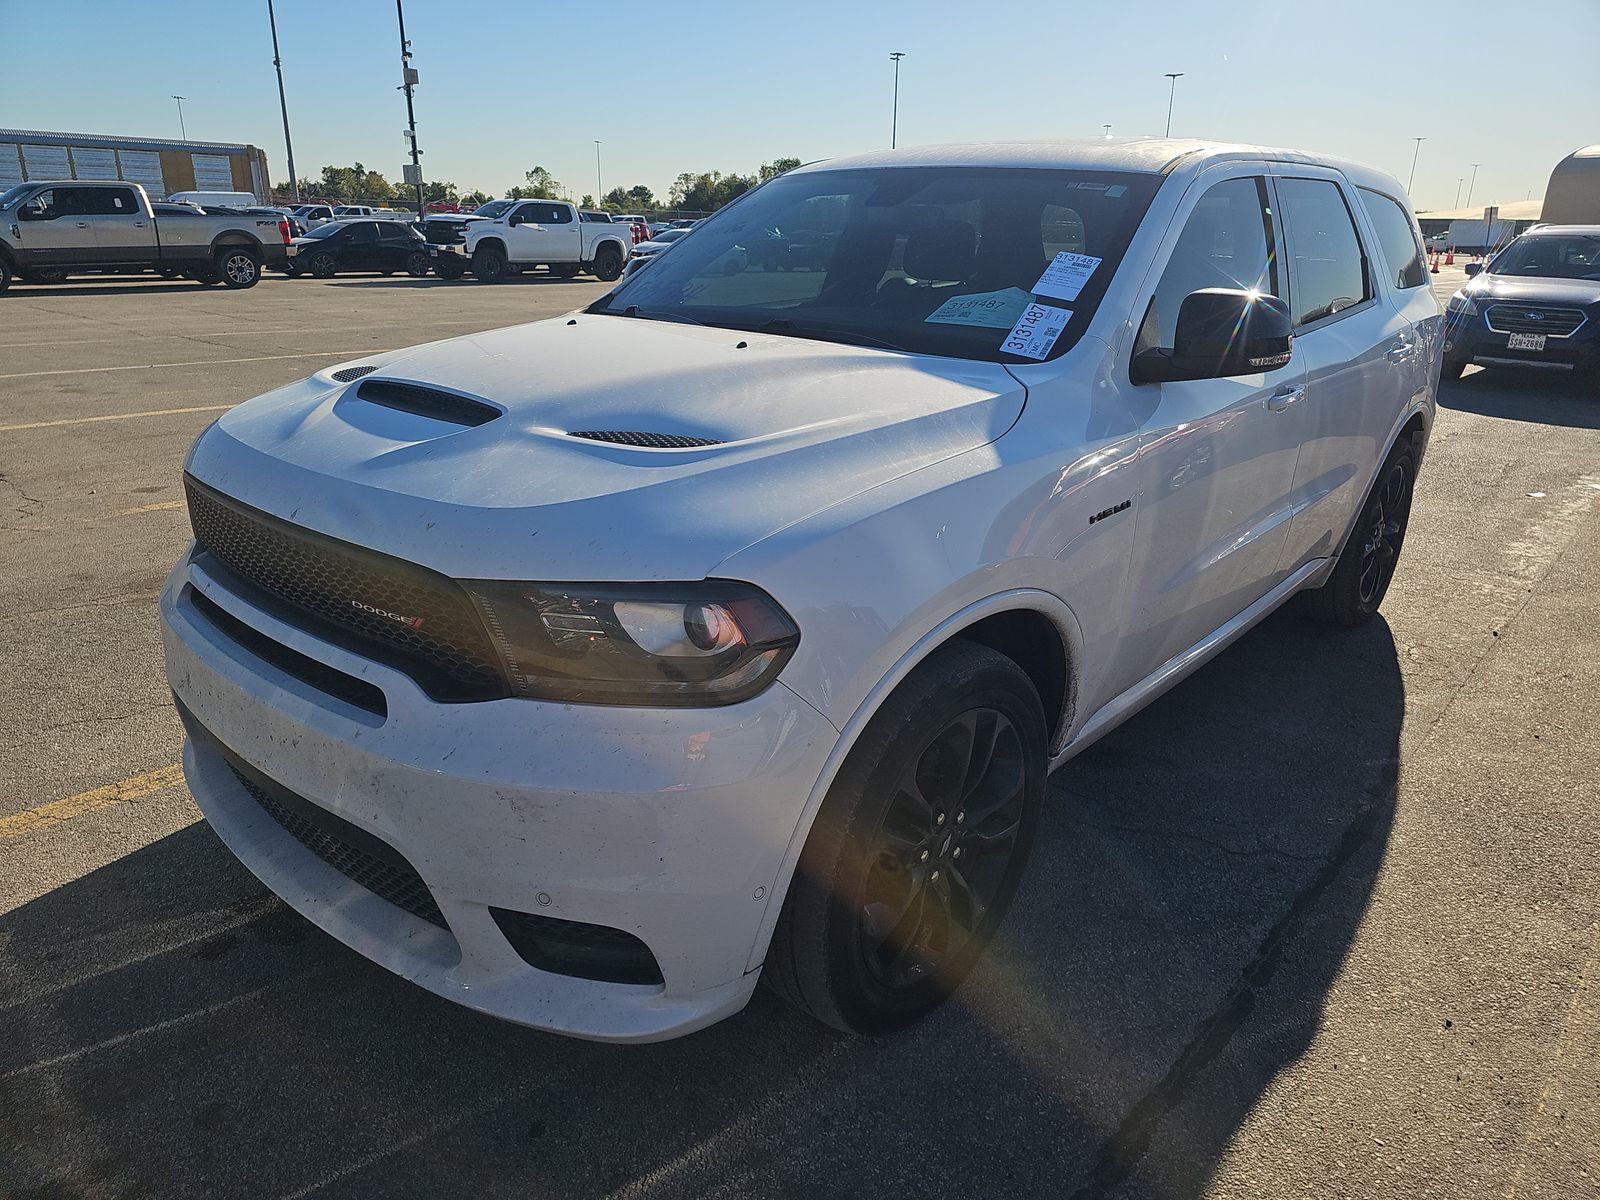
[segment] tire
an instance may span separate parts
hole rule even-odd
[[[579,264],[565,263],[551,264],[549,269],[553,275],[565,280],[569,280],[577,278],[581,270]]]
[[[13,278],[13,274],[11,266],[4,258],[0,258],[0,293],[6,292],[9,288]]]
[[[428,256],[419,251],[415,251],[408,255],[405,268],[408,276],[415,278],[425,277],[429,271],[429,261]]]
[[[800,1010],[847,1034],[881,1034],[906,1026],[934,1009],[955,990],[988,943],[1008,906],[1026,864],[1046,786],[1046,723],[1039,696],[1026,674],[1013,661],[989,648],[958,640],[945,645],[912,671],[868,724],[828,792],[802,853],[762,972],[766,984]],[[985,772],[973,780],[974,746],[981,756],[987,739]]]
[[[596,278],[603,282],[612,282],[619,278],[623,272],[624,259],[619,250],[613,245],[608,244],[601,247],[596,256],[592,269]]]
[[[229,289],[238,290],[254,287],[261,277],[261,263],[259,257],[252,251],[244,247],[236,246],[223,248],[216,256],[216,274]]]
[[[1460,360],[1447,358],[1443,360],[1441,371],[1441,380],[1448,381],[1453,381],[1461,378],[1467,364],[1465,360]]]
[[[326,279],[334,277],[337,271],[337,261],[332,253],[327,251],[322,251],[313,255],[307,264],[307,268],[314,277]]]
[[[1378,611],[1397,566],[1408,523],[1415,478],[1416,454],[1409,440],[1402,440],[1390,453],[1371,492],[1364,501],[1354,527],[1329,579],[1321,587],[1300,594],[1301,610],[1313,620],[1353,628],[1366,622]]]
[[[503,281],[507,272],[507,260],[502,252],[492,247],[481,247],[472,255],[472,269],[475,276],[480,282],[493,283]]]

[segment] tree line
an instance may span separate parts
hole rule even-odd
[[[761,164],[753,175],[715,171],[685,172],[677,177],[663,201],[645,184],[613,188],[597,200],[593,194],[583,194],[577,201],[580,207],[646,215],[666,210],[713,212],[757,185],[801,165],[799,158],[779,158]],[[347,166],[323,166],[320,179],[301,178],[300,193],[335,203],[366,203],[401,206],[414,202],[414,188],[393,184],[379,172],[367,170],[361,162]],[[515,199],[573,199],[568,189],[545,167],[537,165],[524,173],[524,182],[508,189],[503,195]],[[480,190],[467,191],[448,181],[426,181],[423,186],[424,201],[474,207],[496,197]],[[277,183],[275,190],[286,195],[293,191],[291,183]]]

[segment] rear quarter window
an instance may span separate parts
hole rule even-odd
[[[1420,235],[1410,215],[1400,202],[1385,194],[1364,188],[1357,188],[1358,195],[1374,226],[1389,283],[1400,290],[1423,286],[1427,281],[1427,273]]]

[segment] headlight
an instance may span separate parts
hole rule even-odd
[[[1448,299],[1446,311],[1450,314],[1467,317],[1475,316],[1477,311],[1475,300],[1463,290],[1458,290]]]
[[[514,693],[529,698],[614,705],[705,706],[737,703],[766,689],[792,655],[800,634],[789,617],[766,594],[753,586],[723,580],[694,584],[550,584],[475,582],[466,584],[498,643]]]

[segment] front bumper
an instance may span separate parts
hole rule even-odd
[[[717,709],[632,709],[506,700],[466,704],[433,703],[405,675],[326,643],[263,612],[188,559],[169,578],[160,606],[168,673],[186,725],[185,772],[197,803],[225,844],[271,889],[310,920],[374,961],[446,998],[517,1023],[600,1041],[651,1041],[687,1033],[736,1012],[747,1002],[759,973],[747,969],[801,813],[838,735],[832,726],[779,682],[746,703]],[[314,853],[257,803],[224,758],[224,749],[277,784],[375,837],[411,862],[449,927],[442,929],[377,896]],[[539,970],[518,955],[489,912],[491,907],[622,930],[643,940],[661,969],[661,984],[623,984]],[[387,716],[376,716],[286,673],[231,638],[194,604],[195,591],[270,640],[377,687],[387,701]]]
[[[1486,317],[1486,304],[1480,301],[1479,311],[1470,317],[1451,313],[1446,322],[1444,355],[1447,360],[1465,365],[1514,366],[1565,372],[1600,372],[1600,321],[1592,315],[1569,336],[1546,336],[1543,349],[1511,348],[1512,333],[1493,329]]]
[[[453,256],[465,259],[469,258],[466,247],[464,243],[427,243],[427,252],[431,259],[443,256]]]

